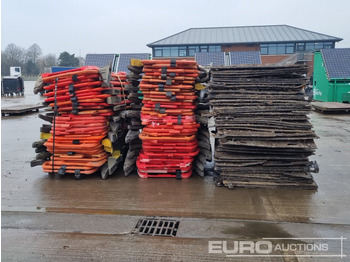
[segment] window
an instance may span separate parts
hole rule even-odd
[[[200,46],[200,52],[208,52],[208,46]]]
[[[312,42],[304,43],[294,43],[264,44],[260,44],[260,51],[261,55],[275,55],[292,54],[296,52],[312,52],[316,50],[325,49],[329,49],[334,48],[334,42]],[[188,46],[166,46],[154,47],[153,50],[154,57],[183,57],[190,56],[194,57],[195,53],[202,52],[221,52],[221,45],[190,45]]]
[[[277,54],[277,45],[275,44],[269,44],[268,54],[273,55]]]
[[[178,47],[170,47],[171,53],[170,51],[170,56],[173,57],[177,57],[178,55]]]
[[[195,56],[195,49],[189,49],[189,53],[188,51],[189,55],[190,56]]]
[[[213,45],[214,46],[209,46],[209,52],[220,52],[221,50],[221,46],[217,46]]]
[[[285,54],[285,48],[286,48],[285,44],[277,44],[276,54]]]
[[[220,52],[221,50],[221,46],[219,45],[209,45],[211,46],[205,45],[198,46],[200,45],[196,46],[181,46],[161,47],[155,47],[153,48],[154,56],[157,57],[178,57],[195,56],[195,53],[202,52]]]
[[[260,47],[260,53],[263,55],[267,55],[268,53],[268,45],[266,44],[261,44]]]
[[[171,56],[170,47],[163,47],[163,57],[170,57]]]
[[[293,54],[295,51],[295,44],[293,43],[282,43],[278,44],[260,44],[260,51],[261,55],[272,55],[289,54]]]
[[[179,57],[183,57],[187,56],[187,52],[186,47],[179,47],[178,57],[179,55]]]
[[[294,49],[294,44],[286,44],[285,53],[286,54],[293,54],[295,52]]]
[[[319,50],[323,48],[323,43],[322,42],[320,43],[315,43],[315,50]]]
[[[324,42],[323,45],[324,45],[323,48],[325,49],[329,49],[334,48],[333,43],[334,42]]]
[[[154,49],[154,56],[157,57],[163,57],[163,55],[162,48],[157,47],[155,48]]]
[[[188,49],[188,55],[191,56],[195,56],[195,53],[198,52],[199,52],[199,46],[189,46]]]
[[[305,51],[314,51],[315,49],[315,44],[313,43],[306,43]]]
[[[296,44],[297,50],[298,51],[305,51],[305,43],[298,43]]]

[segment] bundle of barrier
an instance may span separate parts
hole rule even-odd
[[[141,112],[142,125],[144,125],[140,138],[142,141],[142,149],[137,159],[138,175],[143,178],[154,177],[175,177],[179,179],[191,177],[194,159],[199,152],[197,137],[196,136],[199,125],[196,121],[196,117],[194,113],[196,106],[195,82],[198,76],[198,71],[196,62],[187,60],[172,60],[142,60],[144,65],[143,70],[144,74],[140,85],[140,89],[143,94],[143,106]]]
[[[198,104],[195,112],[197,121],[200,125],[197,136],[198,142],[198,146],[200,151],[196,158],[194,162],[194,170],[199,176],[204,177],[206,171],[212,168],[213,163],[207,163],[207,162],[212,162],[212,151],[210,139],[209,124],[209,119],[211,115],[209,111],[209,104],[207,83],[209,80],[209,70],[201,66],[198,66],[200,73],[195,85],[196,93],[198,100]]]
[[[98,67],[88,66],[75,69],[54,73],[46,73],[41,75],[38,86],[36,85],[34,92],[45,91],[44,96],[46,97],[45,102],[49,107],[53,109],[53,113],[39,116],[41,118],[50,122],[52,125],[46,125],[41,128],[41,142],[49,154],[47,158],[42,160],[42,165],[44,172],[51,173],[57,173],[61,175],[68,173],[74,173],[76,178],[81,178],[81,174],[91,174],[95,172],[106,163],[109,154],[104,150],[102,141],[107,135],[109,130],[108,121],[113,114],[110,104],[106,103],[113,95],[105,91],[112,89],[106,81],[109,77],[103,77]]]
[[[125,160],[126,153],[128,148],[125,142],[125,138],[127,131],[128,124],[122,113],[126,111],[130,106],[130,102],[127,98],[127,91],[125,90],[129,83],[128,83],[125,72],[117,72],[119,73],[112,72],[109,83],[110,88],[108,90],[104,90],[103,93],[112,95],[106,99],[106,103],[110,105],[111,109],[113,110],[113,114],[109,120],[109,131],[106,138],[101,141],[104,147],[104,150],[108,152],[109,156],[107,160],[107,164],[103,165],[101,169],[101,175],[102,179],[106,179],[108,176],[113,174],[121,163]]]
[[[128,151],[124,163],[123,168],[125,176],[130,175],[136,168],[136,160],[142,146],[142,142],[139,138],[140,131],[142,128],[140,117],[140,113],[142,105],[142,94],[139,89],[140,80],[142,79],[143,71],[142,73],[143,65],[141,60],[135,59],[131,59],[130,64],[127,68],[131,71],[126,76],[129,84],[124,87],[128,93],[128,98],[130,101],[130,109],[122,113],[128,124],[128,132],[125,138],[125,142],[128,146]]]

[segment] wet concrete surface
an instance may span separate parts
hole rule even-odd
[[[1,121],[2,156],[1,163],[2,187],[2,256],[5,261],[85,261],[90,259],[94,261],[211,261],[215,260],[250,261],[348,261],[348,257],[342,259],[337,257],[297,258],[295,256],[247,258],[226,257],[225,254],[208,254],[208,240],[257,240],[265,238],[331,238],[350,237],[350,200],[349,196],[350,174],[350,115],[325,115],[314,112],[309,116],[320,139],[316,140],[318,148],[311,160],[316,160],[320,167],[320,173],[313,175],[319,187],[317,191],[284,189],[239,189],[231,190],[214,186],[212,177],[201,178],[196,176],[180,181],[173,179],[141,179],[135,174],[125,178],[120,170],[107,180],[101,180],[98,174],[85,177],[83,180],[74,180],[73,176],[53,177],[43,173],[41,167],[30,168],[29,162],[36,156],[34,150],[31,146],[32,142],[39,140],[39,130],[44,121],[38,118],[36,113],[17,116],[4,116]],[[131,233],[138,219],[147,216],[163,216],[176,218],[181,220],[177,238],[139,236]],[[1,98],[3,105],[26,104],[35,104],[41,102],[43,98],[30,92],[34,82],[26,82],[25,96]],[[338,240],[332,240],[330,254],[338,254]],[[350,255],[350,240],[344,240],[344,254]],[[308,244],[314,240],[307,240]]]

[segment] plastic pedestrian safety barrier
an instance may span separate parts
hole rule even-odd
[[[73,174],[76,179],[98,172],[103,180],[116,171],[119,164],[123,162],[123,169],[126,176],[137,170],[138,175],[142,178],[158,177],[189,178],[193,171],[202,176],[206,159],[211,156],[210,148],[204,141],[210,136],[201,129],[204,124],[197,122],[196,110],[203,110],[203,106],[198,107],[198,83],[203,83],[208,78],[194,60],[141,60],[131,59],[131,63],[128,67],[129,73],[122,72],[112,73],[110,67],[102,68],[90,66],[54,73],[45,73],[40,76],[34,88],[34,93],[42,93],[49,112],[38,116],[50,124],[43,124],[40,129],[40,140],[33,143],[37,155],[35,160],[31,161],[31,166],[41,165],[44,172],[61,175]]]
[[[126,76],[129,84],[126,85],[125,88],[128,92],[128,98],[131,102],[130,105],[129,110],[125,111],[123,115],[128,124],[127,129],[128,129],[127,134],[125,137],[125,142],[128,146],[128,151],[124,161],[123,170],[126,177],[135,171],[136,171],[136,160],[141,148],[141,141],[139,138],[140,130],[142,127],[140,117],[140,111],[141,111],[143,95],[140,91],[140,87],[139,87],[143,72],[142,73],[143,64],[141,60],[137,59],[131,59],[131,64],[127,67],[130,71]]]
[[[197,136],[197,132],[200,125],[196,121],[194,113],[197,103],[195,92],[195,84],[199,74],[198,67],[195,61],[169,59],[171,60],[148,60],[142,61],[144,74],[141,82],[139,86],[143,96],[143,105],[141,111],[141,122],[144,126],[139,137],[142,141],[142,148],[136,162],[140,178],[158,177],[174,177],[178,179],[191,177],[193,168],[193,162],[199,151]]]
[[[101,68],[90,66],[54,73],[43,73],[39,79],[41,91],[44,91],[45,102],[54,113],[50,115],[40,117],[52,125],[43,125],[41,129],[41,141],[32,145],[42,154],[30,165],[35,166],[41,164],[44,172],[62,174],[73,173],[76,179],[80,179],[82,174],[90,174],[100,171],[103,179],[115,171],[117,165],[121,162],[126,150],[124,139],[127,129],[127,124],[119,116],[120,112],[126,109],[130,103],[125,92],[125,86],[127,82],[125,73],[111,73],[109,67]]]

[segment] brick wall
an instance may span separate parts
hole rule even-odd
[[[313,74],[314,68],[314,56],[312,56],[312,61],[309,61],[305,63],[309,66],[307,67],[309,67],[307,75],[309,77]]]
[[[262,64],[272,64],[281,62],[289,57],[289,55],[261,55]]]
[[[260,49],[259,45],[255,44],[256,45],[224,45],[221,47],[221,51],[225,52],[236,51],[260,51]]]

